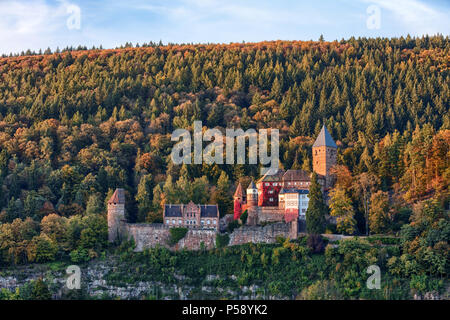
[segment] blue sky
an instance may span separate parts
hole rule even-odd
[[[440,33],[449,36],[450,26],[450,0],[317,0],[313,1],[291,0],[97,0],[0,0],[0,53],[18,52],[28,49],[34,50],[59,47],[85,45],[89,47],[103,45],[104,48],[112,48],[128,42],[137,43],[156,41],[183,43],[208,43],[251,42],[267,40],[317,40],[322,33],[326,40],[346,39],[352,36],[380,37],[432,34]]]

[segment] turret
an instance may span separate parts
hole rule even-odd
[[[247,189],[247,204],[248,208],[255,207],[258,205],[258,190],[255,184],[252,180]]]
[[[114,193],[108,202],[108,241],[113,242],[120,238],[121,234],[121,223],[125,221],[125,194],[124,189],[116,189]]]
[[[244,202],[244,196],[242,188],[241,183],[239,183],[235,193],[234,196],[234,220],[235,220],[239,219],[242,213],[242,206]]]

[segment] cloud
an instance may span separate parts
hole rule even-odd
[[[449,4],[443,3],[439,9],[435,2],[425,4],[424,0],[340,0],[306,1],[288,0],[141,0],[0,0],[0,53],[19,52],[29,48],[33,50],[79,45],[113,47],[129,42],[138,43],[161,40],[165,42],[222,42],[253,41],[287,39],[316,39],[323,33],[327,40],[353,36],[394,36],[409,33],[414,35],[444,33],[450,31],[450,17]],[[365,5],[377,4],[381,9],[381,29],[369,32],[365,27],[366,14]],[[66,24],[70,15],[67,10],[72,3],[80,6],[82,10],[81,30],[69,30]]]
[[[183,0],[169,3],[165,1],[150,5],[145,2],[139,1],[126,5],[133,5],[137,8],[150,11],[166,17],[172,20],[181,22],[185,21],[201,23],[207,21],[227,21],[231,26],[235,23],[279,23],[301,25],[306,25],[311,23],[318,24],[329,24],[329,22],[319,10],[314,10],[311,6],[303,7],[299,4],[282,6],[271,1],[242,1],[230,0],[226,1],[212,0]]]
[[[44,48],[52,44],[55,40],[68,33],[67,24],[67,20],[70,15],[67,11],[71,4],[65,0],[61,0],[51,3],[44,0],[27,0],[23,1],[13,0],[5,0],[0,2],[0,52],[6,53],[22,51],[31,48],[31,49]]]
[[[54,6],[47,4],[44,0],[32,1],[27,1],[8,0],[0,2],[0,29],[2,35],[9,34],[35,34],[37,33],[53,31],[61,25],[61,21],[59,21],[66,13],[66,9],[67,3],[61,2]]]
[[[432,34],[441,33],[450,30],[450,12],[448,8],[442,9],[444,11],[441,11],[429,5],[417,0],[398,0],[394,1],[388,0],[364,0],[364,2],[377,5],[393,14],[395,18],[401,22],[405,28],[409,30],[416,35]]]

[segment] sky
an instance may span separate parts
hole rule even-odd
[[[114,48],[128,42],[141,44],[149,41],[168,43],[210,43],[253,42],[269,40],[317,40],[322,34],[326,40],[339,40],[353,37],[388,37],[432,35],[439,33],[448,36],[450,31],[450,0],[317,0],[313,1],[293,0],[34,0],[0,0],[0,54],[16,53],[28,50],[53,49],[80,45],[90,47]]]

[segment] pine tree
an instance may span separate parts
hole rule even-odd
[[[302,131],[301,119],[299,115],[297,115],[294,120],[289,130],[289,133],[291,137],[296,137],[301,135]]]
[[[310,186],[309,193],[309,201],[308,208],[306,212],[306,222],[307,232],[310,234],[320,234],[324,232],[325,228],[325,215],[327,212],[327,208],[325,203],[323,197],[320,184],[318,182],[317,174],[313,173]]]
[[[138,203],[138,207],[139,213],[138,220],[143,221],[151,209],[152,205],[152,198],[153,194],[152,192],[153,186],[152,175],[148,174],[141,177],[138,187],[137,193],[135,198]]]
[[[228,176],[224,171],[222,171],[218,180],[217,188],[212,197],[214,202],[218,204],[219,210],[221,216],[232,212],[233,206],[230,195],[229,194],[230,184]]]

